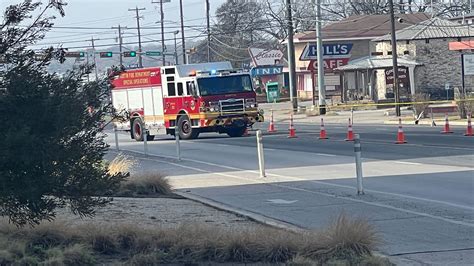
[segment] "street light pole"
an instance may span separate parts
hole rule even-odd
[[[396,116],[401,116],[400,103],[400,95],[399,86],[398,73],[397,50],[396,34],[395,29],[395,17],[394,13],[393,0],[388,0],[389,8],[390,12],[391,30],[391,39],[392,53],[393,75],[394,78],[393,83],[393,88],[395,96],[395,106]]]

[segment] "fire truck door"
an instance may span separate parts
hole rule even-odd
[[[163,91],[161,86],[156,86],[158,87],[152,87],[152,97],[150,97],[152,101],[152,107],[155,124],[156,123],[164,126],[164,120],[163,99]]]

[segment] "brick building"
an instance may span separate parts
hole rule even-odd
[[[400,30],[396,31],[397,43],[397,52],[400,58],[416,63],[408,68],[411,82],[401,94],[408,96],[418,92],[428,93],[433,96],[444,95],[447,83],[450,88],[462,88],[461,52],[449,50],[449,42],[457,42],[470,41],[474,35],[474,25],[460,24],[439,18],[433,18]],[[378,100],[384,99],[391,85],[387,85],[384,68],[376,70],[376,94]],[[382,57],[391,59],[391,49],[390,34],[376,39],[375,38],[376,50]],[[470,76],[465,76],[465,86],[468,91],[472,91],[474,84],[474,79]],[[472,53],[472,50],[464,50],[463,53]]]

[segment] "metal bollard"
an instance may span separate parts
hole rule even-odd
[[[145,128],[144,124],[143,127],[141,128],[143,128],[142,132],[144,144],[144,152],[145,156],[148,156],[148,145],[147,141],[148,135],[148,130],[146,129]]]
[[[357,194],[360,195],[364,195],[363,182],[362,164],[361,157],[361,147],[360,138],[359,134],[355,134],[354,143],[355,160],[356,164],[357,185]]]
[[[354,112],[354,108],[352,106],[351,109],[351,117],[352,125],[354,122],[354,120],[353,116]]]
[[[120,150],[119,147],[118,132],[117,127],[118,126],[114,125],[114,130],[115,142],[116,150],[118,151]]]
[[[257,143],[257,147],[258,159],[259,163],[260,177],[266,177],[265,170],[264,156],[263,143],[263,138],[261,130],[257,130],[256,133]]]
[[[178,124],[176,124],[175,128],[175,132],[176,148],[177,160],[180,161],[181,161],[180,143],[180,138],[179,134],[180,130]]]

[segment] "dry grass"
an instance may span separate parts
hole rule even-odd
[[[373,228],[367,222],[357,219],[350,219],[342,214],[328,229],[320,232],[310,232],[303,234],[294,233],[261,226],[250,230],[228,230],[194,224],[184,224],[173,229],[165,228],[144,229],[133,226],[81,226],[69,227],[62,224],[53,223],[33,229],[19,229],[12,227],[1,227],[0,234],[0,264],[9,264],[16,262],[42,263],[46,265],[91,265],[104,262],[121,263],[128,265],[156,265],[160,264],[210,263],[286,263],[292,265],[356,265],[388,265],[385,260],[378,260],[371,257],[371,253],[377,242]],[[16,243],[16,249],[10,244],[5,247],[6,243]]]
[[[131,169],[135,166],[136,166],[137,162],[136,160],[123,154],[118,154],[108,165],[108,172],[112,175],[119,173],[129,173]]]
[[[156,196],[164,196],[172,194],[172,189],[167,178],[163,175],[159,173],[149,173],[130,177],[121,184],[116,196],[131,197]]]

